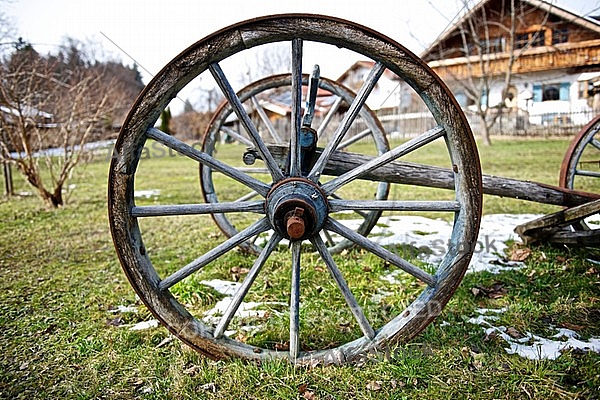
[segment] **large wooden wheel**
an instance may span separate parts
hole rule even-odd
[[[285,153],[289,144],[289,121],[279,117],[273,122],[269,117],[269,108],[285,113],[287,109],[277,110],[283,106],[272,103],[280,97],[283,103],[291,90],[292,78],[291,73],[266,77],[255,82],[238,91],[236,95],[248,113],[255,116],[254,124],[263,141],[271,144],[270,152]],[[225,100],[217,109],[204,135],[202,152],[219,159],[219,148],[228,148],[230,157],[232,147],[237,149],[238,157],[247,163],[243,171],[268,183],[270,178],[264,164],[257,162],[253,153],[246,151],[247,147],[253,147],[252,139],[247,133],[231,128],[228,124],[234,114],[232,104]],[[303,75],[302,84],[310,94],[311,81],[319,91],[322,98],[318,106],[320,116],[318,126],[314,122],[318,146],[324,147],[335,131],[338,112],[350,106],[356,96],[351,90],[336,82],[314,73],[312,77]],[[336,147],[346,149],[358,142],[373,147],[373,154],[381,155],[390,150],[384,130],[376,115],[364,104],[354,125],[359,128],[346,134],[347,138]],[[223,179],[219,186],[213,178],[213,169],[201,163],[200,167],[201,187],[205,201],[211,203],[222,201],[247,201],[261,196],[256,191],[247,189],[241,184],[242,195],[237,198],[236,182],[232,179]],[[367,211],[355,210],[351,212],[363,220],[355,231],[361,235],[366,236],[374,226],[382,212],[380,209]],[[213,213],[212,218],[225,235],[232,237],[239,233],[239,227],[231,213]],[[331,253],[337,253],[353,245],[352,241],[346,239],[336,243],[325,229],[322,235]],[[389,183],[379,182],[375,189],[373,200],[385,200],[389,192]],[[257,254],[261,252],[261,246],[257,245],[258,237],[243,242],[239,245],[243,250]],[[245,223],[242,229],[254,222],[242,216]],[[225,137],[246,146],[231,145]]]
[[[173,334],[195,349],[215,359],[231,356],[254,360],[283,358],[299,364],[350,362],[413,338],[441,312],[461,281],[470,260],[478,232],[481,208],[481,176],[476,146],[464,115],[443,82],[416,56],[392,40],[372,30],[347,21],[317,15],[281,15],[255,19],[225,28],[195,43],[166,65],[139,96],[125,121],[116,144],[109,177],[109,217],[115,247],[124,270],[137,294],[152,312]],[[212,75],[247,132],[253,152],[264,164],[270,179],[262,181],[245,172],[237,162],[220,160],[153,127],[160,115],[177,93],[206,70]],[[291,58],[291,121],[285,166],[278,162],[238,98],[223,65],[246,49],[278,42],[289,43]],[[341,152],[339,147],[384,72],[394,74],[409,85],[428,107],[436,126],[416,135],[380,155],[371,153],[360,164],[337,176],[324,176],[330,164],[354,153]],[[312,147],[310,123],[301,116],[303,54],[313,43],[354,52],[374,65],[325,148]],[[136,178],[151,162],[139,163],[148,142],[160,143],[259,194],[258,199],[180,204],[163,204],[141,205],[135,197]],[[362,236],[332,214],[346,210],[376,211],[394,214],[426,211],[451,221],[452,230],[439,261],[434,266],[405,256],[379,244],[377,239]],[[449,199],[411,198],[411,188],[398,188],[401,197],[378,200],[360,197],[360,189],[368,183],[363,177],[377,181],[377,168],[389,166],[398,158],[415,155],[430,146],[447,152],[447,165],[454,173],[455,188]],[[252,265],[224,311],[213,315],[217,320],[208,322],[179,288],[195,288],[196,276],[228,263],[238,245],[263,232],[270,233],[258,256],[254,257]],[[161,241],[154,240],[163,230],[153,230],[152,222],[169,215],[175,221],[231,212],[258,214],[263,217],[222,242],[211,244],[215,239],[191,237],[192,244],[211,247],[192,255],[161,252]],[[272,280],[255,287],[263,273],[283,273],[288,287],[281,290],[285,304],[262,315],[261,322],[274,328],[249,338],[230,331],[244,303],[255,292],[260,299],[272,294]],[[378,267],[399,273],[391,293],[368,292],[358,280]],[[325,231],[341,236],[363,250],[337,255],[331,253],[320,234]],[[333,290],[337,302],[326,297],[325,306],[312,316],[309,304]],[[384,308],[374,299],[374,295],[394,297]],[[183,243],[185,231],[169,225],[170,229]],[[149,171],[157,180],[168,172],[158,169]],[[318,337],[328,325],[333,336]],[[278,331],[282,318],[287,327]],[[376,286],[379,279],[374,275],[371,284]],[[278,246],[285,239],[290,246]],[[355,287],[362,286],[359,297]],[[349,320],[338,320],[348,314]]]
[[[566,153],[562,163],[559,178],[559,185],[564,188],[592,192],[597,192],[600,187],[600,136],[598,133],[600,130],[600,115],[590,121],[572,140]],[[572,224],[572,228],[577,231],[596,230],[599,224],[597,223],[591,227],[584,219]],[[591,217],[597,219],[598,213]]]

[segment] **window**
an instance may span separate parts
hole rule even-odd
[[[526,34],[517,34],[515,40],[515,48],[519,49],[523,48],[528,44],[529,40],[529,34],[525,33]]]
[[[598,81],[594,79],[595,80],[591,80],[583,81],[579,82],[578,98],[581,99],[592,97],[596,94],[597,89],[596,89],[595,85]]]
[[[560,92],[558,87],[554,85],[544,85],[542,91],[542,101],[548,101],[559,100],[560,98]]]
[[[545,32],[543,31],[537,31],[539,32],[532,33],[531,36],[531,46],[533,47],[537,47],[544,46],[545,44]]]
[[[481,94],[480,103],[481,107],[487,107],[488,105],[488,91],[485,89],[483,89]]]
[[[515,39],[515,48],[518,49],[525,48],[526,46],[535,47],[545,46],[545,31],[541,30],[540,31],[525,33],[516,34]]]
[[[488,49],[490,53],[498,53],[506,51],[505,40],[503,37],[497,37],[495,38],[491,38],[489,42],[488,43]]]
[[[589,88],[588,90],[589,85],[589,81],[581,81],[583,82],[579,82],[578,94],[578,98],[581,99],[588,98],[589,96]]]
[[[472,42],[467,45],[465,55],[467,56],[485,54],[501,53],[506,51],[506,42],[505,38],[501,37],[495,37],[488,40],[484,39],[481,39],[478,44]]]
[[[560,28],[556,29],[553,29],[552,34],[552,44],[564,43],[568,42],[568,29],[566,28]]]
[[[480,45],[483,53],[487,54],[504,52],[506,50],[505,45],[505,39],[502,37],[495,37],[488,40],[481,40]]]
[[[562,83],[537,85],[533,85],[533,102],[555,101],[559,100],[564,101],[569,101],[569,91],[570,85],[567,81]]]

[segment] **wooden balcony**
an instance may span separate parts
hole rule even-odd
[[[600,39],[573,43],[564,43],[551,46],[546,46],[531,48],[519,55],[513,66],[513,73],[517,74],[555,70],[588,71],[600,71]],[[498,53],[483,57],[473,56],[469,58],[465,57],[432,61],[427,64],[444,80],[463,79],[469,76],[476,78],[486,75],[498,76],[503,75],[508,68],[509,53]]]

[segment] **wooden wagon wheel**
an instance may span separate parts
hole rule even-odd
[[[565,188],[577,190],[590,191],[590,186],[593,182],[597,183],[600,176],[600,135],[597,134],[600,130],[600,115],[590,121],[572,140],[561,165],[559,180],[559,185]],[[572,224],[573,230],[590,230],[590,226],[583,220]]]
[[[289,132],[281,130],[289,128],[288,124],[276,124],[268,118],[266,107],[276,108],[269,102],[290,93],[292,81],[292,74],[282,74],[261,79],[245,87],[237,92],[237,96],[246,110],[257,115],[255,124],[262,139],[266,142],[285,149],[289,140]],[[224,136],[253,148],[251,137],[243,132],[238,132],[227,125],[234,112],[230,102],[225,101],[217,109],[204,135],[202,151],[211,156],[218,158],[218,147],[237,147],[240,159],[244,159],[248,167],[244,168],[245,172],[268,182],[269,176],[264,164],[256,162],[254,153],[245,151],[246,147],[220,143]],[[316,130],[317,146],[324,147],[337,125],[332,121],[338,113],[352,103],[356,94],[339,83],[316,75],[312,77],[303,74],[302,83],[310,92],[309,82],[316,83],[325,104],[320,106],[322,117]],[[376,154],[381,155],[390,150],[384,130],[376,115],[364,104],[359,113],[360,121],[354,121],[358,128],[337,147],[344,150],[358,142],[368,142],[374,149]],[[247,201],[261,196],[254,190],[245,190],[240,198],[233,194],[232,186],[237,183],[230,179],[220,185],[215,185],[212,172],[219,173],[201,163],[200,168],[201,189],[206,202],[215,203],[222,201]],[[357,233],[366,237],[376,223],[382,211],[378,210],[363,211],[355,210],[354,214],[363,220],[356,229]],[[226,236],[232,237],[239,233],[240,227],[230,219],[231,214],[217,213],[211,215],[217,225]],[[335,243],[326,230],[323,237],[328,244],[330,253],[337,253],[353,245],[352,241],[345,239]],[[380,181],[376,186],[373,200],[385,200],[388,196],[390,184]],[[250,241],[244,241],[238,246],[248,252],[259,254],[262,248],[256,244],[256,237]],[[251,225],[248,220],[244,227]],[[268,103],[262,106],[261,101]],[[272,147],[271,151],[277,150]]]
[[[151,311],[171,332],[193,348],[213,358],[238,357],[254,360],[283,358],[299,364],[351,362],[369,353],[385,350],[392,344],[406,341],[418,334],[439,314],[458,286],[467,268],[478,233],[481,208],[481,175],[475,143],[463,113],[445,85],[419,58],[391,39],[360,25],[326,16],[304,15],[280,15],[255,19],[228,27],[197,42],[174,59],[150,82],[136,101],[124,123],[116,144],[110,169],[108,199],[110,225],[116,250],[127,277],[138,295]],[[264,162],[272,181],[265,183],[155,128],[156,120],[178,92],[205,70],[210,71],[250,136],[255,151]],[[292,108],[289,168],[281,169],[242,106],[221,66],[229,58],[245,49],[275,42],[288,42],[292,50]],[[410,85],[427,106],[435,120],[436,126],[345,173],[331,179],[320,176],[386,68]],[[306,174],[303,141],[306,133],[301,116],[301,64],[308,41],[353,51],[373,62],[373,67],[333,137],[309,164]],[[136,205],[134,185],[144,147],[150,138],[243,184],[260,195],[260,200],[192,204]],[[454,175],[455,187],[453,200],[386,200],[336,199],[331,196],[365,174],[373,175],[380,166],[439,141],[445,144]],[[343,210],[369,210],[392,212],[425,211],[451,215],[452,232],[440,262],[434,266],[413,263],[347,227],[330,214]],[[153,264],[154,249],[146,246],[142,221],[173,215],[190,219],[192,214],[240,212],[264,214],[262,219],[184,265],[174,266],[179,257],[165,266]],[[177,288],[230,253],[240,243],[266,230],[272,234],[215,326],[204,322],[177,293]],[[256,345],[227,334],[227,328],[255,281],[268,268],[282,268],[281,258],[285,256],[289,275],[289,302],[283,313],[289,317],[286,346],[271,345],[267,340]],[[367,317],[372,312],[386,311],[376,305],[367,310],[362,309],[363,299],[353,297],[353,282],[346,282],[344,268],[338,264],[349,260],[331,255],[318,233],[326,229],[354,242],[365,250],[354,254],[366,272],[374,256],[382,258],[388,266],[402,272],[403,283],[395,286],[398,291],[415,290],[407,303],[393,304],[401,310],[373,325]],[[331,282],[355,323],[357,337],[316,348],[304,344],[307,333],[303,319],[308,312],[301,306],[300,299],[311,283],[300,285],[300,275],[321,272],[332,277]],[[320,268],[309,271],[304,266],[316,257]],[[290,241],[290,248],[277,245],[284,237]],[[304,251],[309,241],[316,253]],[[331,322],[327,318],[316,316],[324,324]],[[341,330],[347,325],[332,321]],[[273,312],[267,322],[276,317]]]

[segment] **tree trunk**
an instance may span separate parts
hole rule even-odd
[[[62,193],[62,189],[63,185],[61,184],[56,187],[55,186],[54,192],[51,198],[52,202],[52,205],[56,208],[60,206],[63,206],[64,203]]]
[[[57,208],[63,205],[64,201],[62,195],[62,186],[55,188],[54,193],[49,192],[49,191],[42,187],[38,187],[38,191],[40,196],[47,206],[54,208]]]
[[[482,120],[483,123],[482,124],[483,129],[481,133],[482,137],[482,141],[483,145],[488,146],[489,146],[493,143],[491,143],[490,134],[490,129],[485,120]]]

